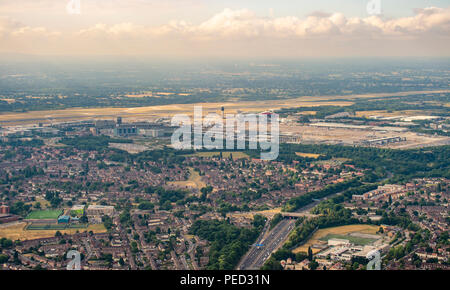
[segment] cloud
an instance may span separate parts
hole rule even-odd
[[[364,34],[365,33],[388,36],[394,35],[397,36],[410,36],[410,34],[425,33],[432,31],[450,32],[450,9],[432,7],[418,10],[414,16],[387,20],[377,16],[373,16],[366,18],[347,18],[341,13],[337,13],[329,14],[321,12],[310,14],[307,18],[303,19],[296,17],[287,17],[269,18],[259,17],[254,13],[246,9],[238,10],[227,9],[204,22],[198,25],[180,25],[183,29],[175,29],[171,32],[182,32],[195,35],[206,35],[216,37],[237,36],[244,37],[282,37],[305,38],[320,35],[324,36],[347,35],[354,37],[362,36],[367,38],[367,35],[359,35],[354,33]],[[179,28],[176,24],[173,28]]]
[[[203,22],[196,24],[185,21],[172,21],[160,26],[148,26],[127,22],[115,24],[97,24],[74,32],[62,31],[52,31],[44,27],[32,27],[7,19],[0,20],[0,37],[7,45],[0,47],[0,51],[17,50],[18,40],[32,39],[42,45],[33,48],[43,53],[47,51],[68,51],[75,48],[77,52],[90,53],[102,53],[208,55],[234,54],[239,55],[276,55],[284,53],[286,55],[315,55],[319,56],[350,55],[363,51],[368,54],[379,55],[381,50],[374,50],[373,46],[385,46],[392,53],[401,55],[406,48],[410,54],[436,54],[448,56],[448,51],[444,48],[450,45],[450,8],[431,7],[423,9],[416,9],[414,16],[390,19],[379,16],[372,16],[364,18],[354,17],[347,17],[341,13],[333,13],[315,12],[302,19],[294,16],[274,17],[262,17],[247,9],[232,10],[226,9]],[[28,51],[33,47],[27,46]]]
[[[347,18],[341,13],[330,14],[322,12],[313,13],[304,19],[291,16],[274,18],[260,17],[253,12],[246,9],[236,10],[226,9],[207,20],[197,25],[184,21],[172,21],[165,25],[157,27],[147,27],[135,25],[131,23],[125,23],[108,26],[103,24],[99,24],[93,27],[81,30],[79,34],[96,33],[109,35],[128,34],[138,34],[146,36],[181,35],[187,37],[210,39],[217,39],[230,37],[243,39],[259,37],[290,38],[305,38],[317,36],[322,36],[326,37],[339,35],[365,38],[371,35],[382,36],[404,36],[408,37],[412,34],[417,34],[431,32],[439,32],[446,33],[450,32],[450,9],[432,7],[416,10],[416,15],[397,19],[384,19],[378,16],[373,16],[365,18]]]
[[[13,20],[9,18],[0,18],[0,38],[18,38],[35,37],[39,38],[42,37],[46,38],[47,37],[55,37],[61,35],[61,33],[57,31],[51,31],[45,27],[39,26],[34,27],[25,25],[19,22]]]

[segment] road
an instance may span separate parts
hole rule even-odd
[[[237,267],[238,270],[251,270],[260,269],[271,254],[280,248],[284,243],[295,226],[295,220],[291,219],[284,219],[277,224],[268,234],[266,226],[253,246],[241,260]],[[295,212],[296,216],[306,216],[304,217],[313,216],[309,212],[311,209],[324,200],[340,194],[342,193],[336,193],[316,201],[300,209]],[[263,246],[259,247],[255,244],[262,244]],[[269,222],[265,225],[269,224]]]
[[[295,220],[291,219],[285,220],[279,222],[268,235],[259,240],[259,238],[256,244],[261,244],[264,246],[258,246],[254,245],[248,254],[241,263],[238,267],[238,269],[243,270],[255,270],[260,269],[273,252],[277,250],[284,242],[295,225]]]
[[[174,264],[175,270],[181,270],[183,269],[180,264],[177,258],[175,251],[172,250],[171,253],[171,257]]]
[[[187,242],[188,240],[189,246],[187,253],[189,254],[191,261],[192,266],[194,269],[195,270],[199,270],[198,263],[197,265],[195,254],[196,244],[191,241],[192,240],[185,236],[184,237]]]

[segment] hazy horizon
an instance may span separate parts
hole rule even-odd
[[[139,57],[169,59],[276,59],[382,57],[450,57],[450,7],[448,1],[380,1],[380,13],[367,10],[368,1],[315,1],[311,3],[303,1],[255,1],[153,0],[59,0],[19,1],[5,0],[0,3],[0,55],[8,56],[12,54],[50,56],[104,56]],[[66,6],[71,1],[81,1],[80,14],[74,14]]]

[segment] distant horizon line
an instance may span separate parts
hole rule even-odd
[[[99,55],[94,54],[90,55],[60,54],[28,54],[6,53],[0,53],[0,60],[5,61],[24,60],[37,59],[35,60],[56,59],[64,58],[69,61],[76,59],[92,59],[105,60],[113,57],[115,61],[127,60],[132,59],[158,62],[185,61],[189,62],[194,61],[201,61],[205,62],[209,61],[220,62],[236,61],[259,62],[272,62],[295,61],[307,61],[311,60],[315,61],[338,60],[362,60],[366,61],[375,60],[444,60],[450,60],[450,55],[446,56],[325,56],[321,57],[315,56],[293,57],[222,57],[218,56],[214,57],[177,57],[167,56],[165,57],[149,55],[121,55],[117,54]]]

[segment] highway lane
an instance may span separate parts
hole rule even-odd
[[[295,220],[289,219],[284,219],[277,224],[269,233],[268,236],[266,227],[258,238],[256,243],[251,248],[240,262],[237,267],[238,270],[245,270],[260,269],[273,252],[274,252],[284,244],[292,230],[295,228]],[[315,201],[297,210],[296,213],[308,215],[311,209],[320,203],[320,202],[341,194],[343,192],[339,192]],[[256,244],[262,244],[262,247],[257,247]],[[265,225],[269,224],[269,222]]]
[[[238,267],[238,269],[244,270],[247,269],[260,269],[273,252],[279,248],[284,242],[295,225],[295,220],[291,219],[286,219],[281,221],[271,230],[267,236],[258,238],[257,242],[252,247],[249,252],[245,257]],[[262,244],[262,246],[255,246],[258,244]]]
[[[277,224],[267,235],[265,229],[258,238],[256,242],[240,262],[237,269],[240,270],[260,269],[273,252],[282,246],[295,226],[295,220],[289,219],[284,219]],[[341,193],[337,193],[313,202],[296,211],[296,213],[301,213],[308,214],[310,210],[322,201],[333,196],[340,194]],[[262,244],[262,247],[257,247],[256,244]]]

